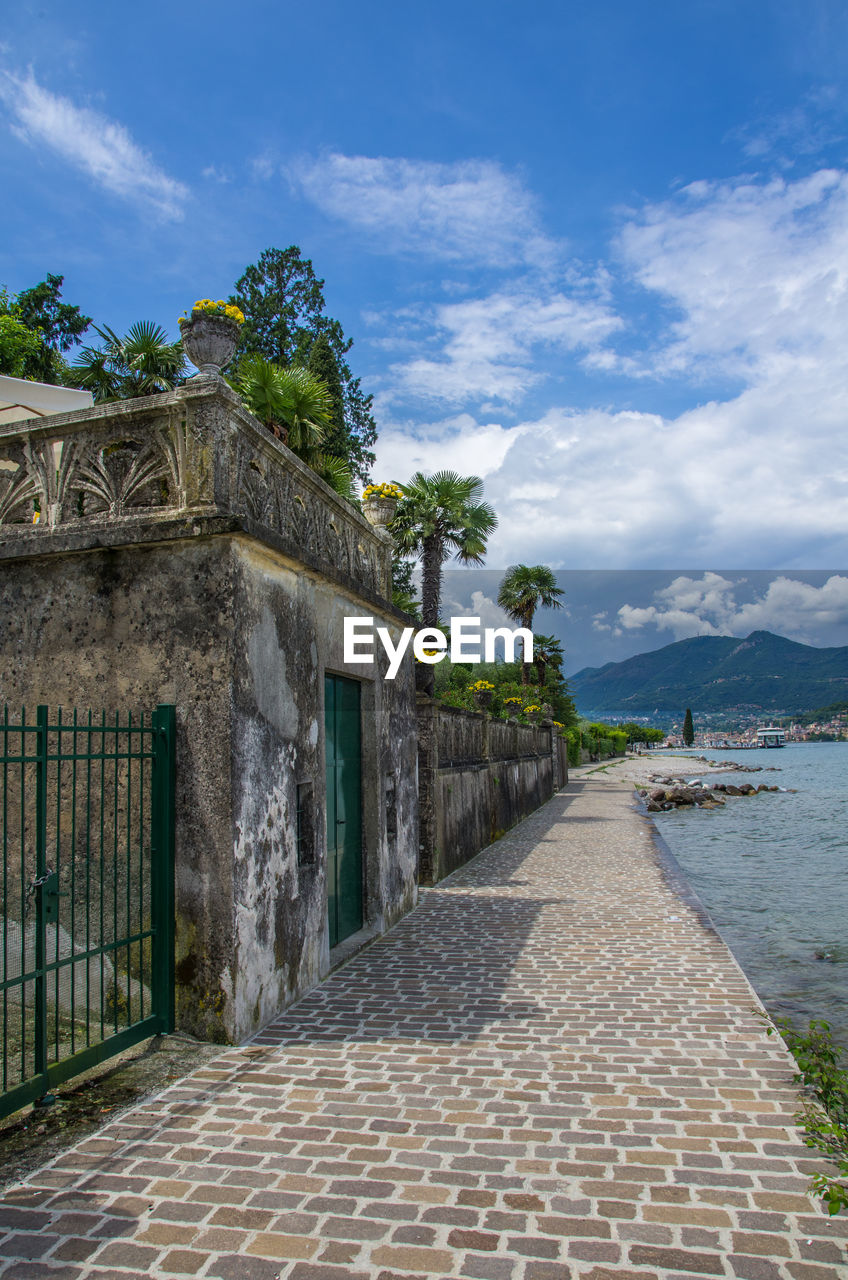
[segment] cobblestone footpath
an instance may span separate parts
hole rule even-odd
[[[590,773],[443,885],[426,893],[418,909],[245,1047],[222,1051],[220,1058],[72,1149],[4,1197],[0,1273],[4,1279],[199,1275],[227,1280],[391,1280],[467,1276],[484,1280],[690,1280],[695,1275],[767,1280],[845,1280],[848,1222],[828,1219],[806,1192],[809,1175],[819,1167],[796,1133],[791,1059],[754,1014],[755,996],[724,945],[668,884],[658,862],[646,820],[633,810],[632,790],[613,778]]]

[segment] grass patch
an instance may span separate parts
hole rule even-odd
[[[788,1019],[778,1019],[766,1028],[769,1035],[779,1032],[794,1057],[799,1069],[794,1078],[795,1082],[803,1085],[806,1095],[802,1109],[796,1116],[807,1146],[822,1153],[836,1166],[837,1176],[818,1174],[811,1183],[810,1191],[819,1196],[832,1216],[848,1208],[848,1072],[845,1065],[845,1052],[833,1042],[830,1025],[824,1020],[811,1020],[807,1033],[797,1032]]]

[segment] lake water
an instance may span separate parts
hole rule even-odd
[[[653,815],[658,829],[770,1013],[790,1017],[797,1028],[805,1030],[810,1017],[828,1020],[838,1041],[848,1048],[848,743],[793,744],[778,750],[702,751],[707,758],[763,766],[763,773],[719,775],[714,769],[697,772],[697,762],[678,757],[677,776],[727,782],[777,785],[798,790],[728,799],[724,809],[672,811]]]

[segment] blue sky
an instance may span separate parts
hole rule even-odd
[[[328,308],[355,341],[351,361],[374,398],[380,434],[377,478],[407,479],[413,470],[446,467],[482,475],[500,519],[488,563],[543,562],[566,569],[661,569],[676,565],[793,570],[848,566],[848,375],[848,8],[839,3],[608,0],[525,4],[456,0],[416,6],[369,2],[146,4],[142,10],[81,0],[76,6],[20,2],[4,19],[0,51],[0,162],[8,194],[0,209],[0,282],[15,292],[54,271],[66,275],[65,297],[114,329],[152,318],[177,334],[176,317],[198,296],[222,296],[265,247],[298,243],[325,279]]]

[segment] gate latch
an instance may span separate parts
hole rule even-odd
[[[59,910],[59,898],[68,894],[59,890],[59,873],[48,869],[44,874],[31,882],[27,890],[25,915],[28,915],[32,899],[41,892],[40,902],[43,908],[43,919],[49,923],[58,922]]]
[[[49,923],[58,922],[59,914],[59,898],[68,895],[59,890],[59,872],[49,872],[44,879],[42,886],[42,897],[44,920]]]

